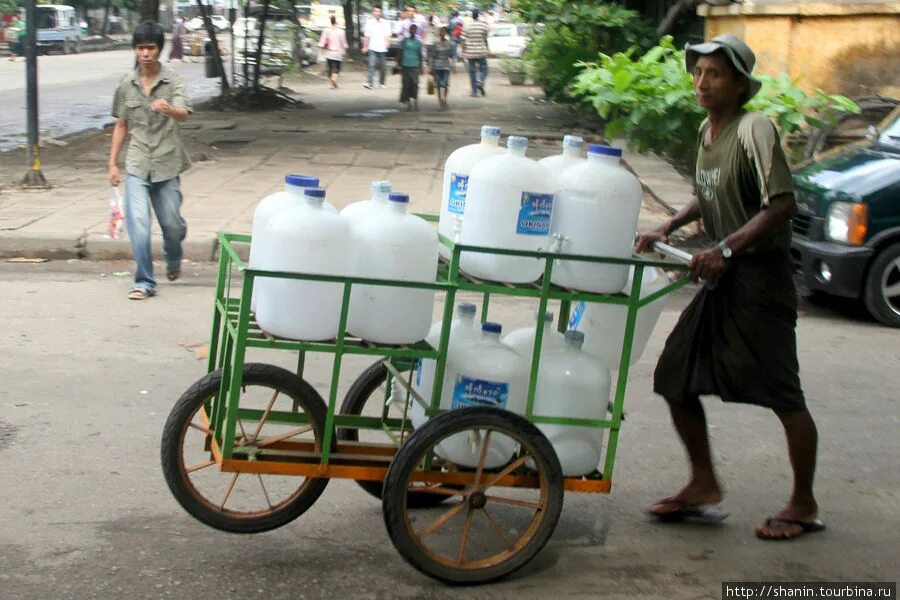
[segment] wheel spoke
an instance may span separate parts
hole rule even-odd
[[[474,487],[477,489],[482,477],[488,447],[492,430],[488,430],[486,434],[482,438],[478,465],[477,468],[473,483]]]
[[[202,469],[210,466],[217,463],[213,460],[209,460],[209,461],[190,467],[185,468],[185,473],[188,474]]]
[[[495,532],[507,546],[511,545],[508,539],[504,533],[498,522],[491,516],[487,509],[483,507],[482,510]]]
[[[890,298],[900,296],[900,282],[892,285],[883,287],[883,292],[885,297]]]
[[[459,495],[460,496],[464,496],[464,490],[449,488],[439,485],[435,485],[433,486],[424,486],[410,487],[408,491],[416,493],[427,493],[440,495],[444,495],[450,497]]]
[[[257,440],[264,425],[279,394],[279,390],[275,390],[263,414],[256,431],[253,437],[253,441]]]
[[[464,557],[465,547],[467,543],[472,521],[473,520],[474,510],[470,505],[468,509],[462,534],[457,557],[457,564],[461,566],[464,561]]]
[[[257,476],[265,498],[270,510],[273,508],[271,501],[266,488],[263,480],[261,474],[258,473]]]
[[[189,423],[189,427],[197,430],[203,433],[208,436],[212,436],[213,432],[209,429],[201,425],[192,422]]]
[[[524,455],[506,467],[483,486],[479,486],[479,490],[486,490],[495,485],[500,480],[514,471],[523,465],[529,460],[532,459],[531,455]]]
[[[540,503],[530,502],[503,497],[486,495],[486,498],[490,501],[515,506],[530,508],[535,510],[539,510],[543,507]]]
[[[436,531],[445,525],[450,520],[467,507],[467,502],[460,502],[436,519],[419,533],[419,537],[423,539]]]
[[[224,507],[233,489],[240,474],[240,472],[235,472],[230,484],[222,501],[219,506],[219,510],[224,510]]]
[[[248,438],[241,419],[237,419],[237,423],[241,432],[242,437],[240,441],[236,442],[235,446],[244,446],[251,442]]]
[[[255,445],[259,448],[262,448],[277,442],[291,438],[313,430],[313,426],[305,426],[291,430],[290,430],[281,434],[266,438]]]

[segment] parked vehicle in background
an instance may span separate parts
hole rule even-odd
[[[872,128],[869,141],[850,144],[821,155],[818,159],[799,168],[794,174],[798,211],[792,222],[793,234],[791,251],[797,283],[801,291],[819,292],[862,300],[873,317],[889,326],[900,327],[900,106],[876,128]]]
[[[226,31],[230,29],[230,23],[223,15],[211,15],[210,19],[217,32]],[[191,19],[185,22],[185,29],[190,32],[198,31],[205,28],[202,17],[198,16]]]
[[[521,57],[525,49],[527,42],[527,31],[528,27],[525,25],[510,23],[496,23],[489,31],[487,40],[490,56],[495,57]]]
[[[39,53],[45,53],[51,50],[57,50],[67,54],[80,52],[82,35],[80,25],[73,7],[66,5],[37,5],[35,10],[37,47]]]

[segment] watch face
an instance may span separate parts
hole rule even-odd
[[[732,255],[732,249],[728,246],[723,243],[723,244],[720,245],[721,255],[722,253],[723,258],[727,259],[731,257]]]

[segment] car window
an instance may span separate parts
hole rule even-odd
[[[898,113],[897,117],[882,130],[879,136],[879,143],[891,146],[900,149],[900,113]]]

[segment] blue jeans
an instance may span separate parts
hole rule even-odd
[[[182,244],[187,232],[187,223],[180,213],[182,198],[180,190],[180,181],[178,177],[164,181],[152,183],[129,174],[125,181],[125,212],[127,232],[131,241],[136,267],[134,289],[140,289],[151,295],[155,292],[156,284],[153,274],[151,239],[151,204],[163,233],[163,253],[168,271],[179,270],[183,253]]]
[[[488,71],[487,58],[477,58],[475,59],[468,59],[468,66],[472,95],[477,94],[479,89],[479,84],[483,85],[486,79]]]
[[[379,85],[385,85],[386,70],[385,63],[387,52],[375,52],[370,50],[368,53],[368,66],[367,85],[371,86],[373,83],[376,66],[379,71]]]

